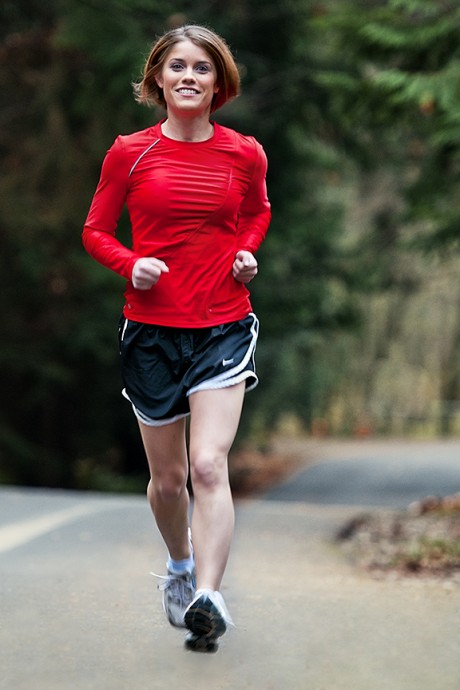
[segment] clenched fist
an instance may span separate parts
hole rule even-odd
[[[245,250],[241,250],[237,252],[233,266],[233,277],[238,281],[244,283],[248,283],[254,278],[258,271],[258,264],[255,258],[251,252]]]
[[[161,260],[151,257],[147,257],[138,259],[134,265],[132,273],[132,282],[135,289],[142,290],[148,290],[157,283],[163,273],[169,272],[168,266]]]

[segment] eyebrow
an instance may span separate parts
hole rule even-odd
[[[168,62],[180,62],[184,63],[186,59],[171,56],[168,60]],[[195,64],[201,64],[213,66],[212,62],[207,60],[199,60],[194,63]]]

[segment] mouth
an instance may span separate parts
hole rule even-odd
[[[198,95],[199,91],[195,89],[191,88],[179,88],[181,89],[177,89],[177,93],[181,94],[182,95],[189,96]]]

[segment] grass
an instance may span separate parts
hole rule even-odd
[[[460,541],[448,538],[431,538],[424,535],[419,538],[415,544],[411,544],[401,550],[401,551],[396,557],[394,563],[397,568],[402,568],[410,572],[415,572],[428,571],[433,572],[439,570],[446,572],[460,570]]]

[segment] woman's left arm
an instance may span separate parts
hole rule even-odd
[[[255,147],[255,159],[250,181],[247,192],[240,206],[237,231],[237,250],[233,267],[233,277],[240,282],[248,283],[258,272],[257,261],[254,255],[265,238],[271,218],[270,204],[267,195],[266,181],[267,165],[267,159],[263,148],[257,141],[253,140]]]

